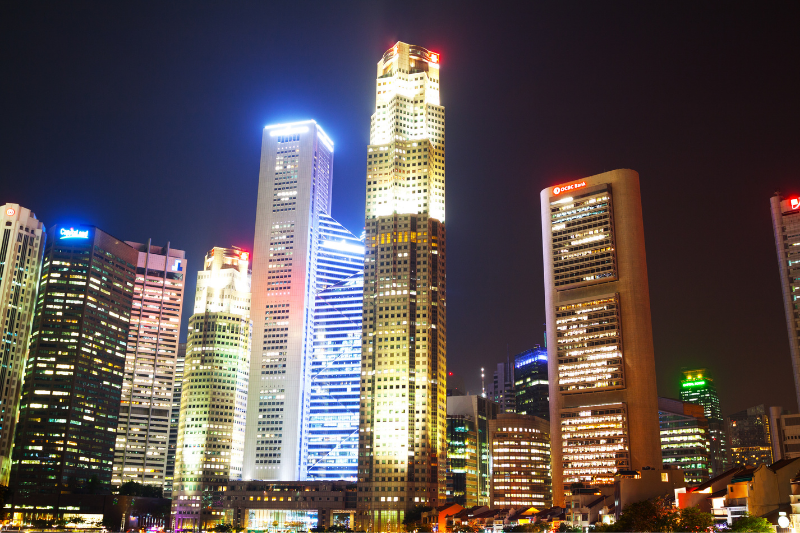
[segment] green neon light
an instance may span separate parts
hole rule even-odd
[[[706,384],[706,380],[699,380],[701,381],[686,382],[682,383],[682,387],[686,388],[702,386]]]

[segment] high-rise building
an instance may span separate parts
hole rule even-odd
[[[550,420],[549,405],[549,383],[547,359],[547,349],[537,345],[533,348],[516,355],[514,359],[514,386],[516,397],[516,413],[536,416],[546,420]]]
[[[11,469],[11,456],[27,354],[45,244],[45,230],[43,225],[30,210],[15,204],[8,203],[2,206],[0,214],[0,299],[0,330],[4,342],[0,346],[0,356],[2,363],[0,370],[0,485],[8,486]]]
[[[746,466],[753,467],[763,464],[769,465],[773,463],[773,453],[768,410],[762,404],[733,414],[727,417],[727,424],[730,446],[730,453],[732,466]]]
[[[108,487],[110,483],[133,298],[138,250],[93,226],[68,227],[55,225],[48,232],[41,275],[13,455],[12,483],[23,498],[33,493],[54,495],[73,490]]]
[[[800,457],[800,414],[793,414],[779,406],[771,406],[769,409],[770,433],[773,450],[773,460],[776,462],[785,459],[792,459]]]
[[[399,42],[385,52],[377,65],[376,108],[371,118],[370,143],[367,150],[366,239],[362,355],[362,395],[360,421],[358,507],[357,524],[366,531],[395,532],[401,527],[405,512],[417,505],[437,506],[446,496],[446,347],[446,278],[444,109],[439,102],[439,55],[417,46]]]
[[[180,413],[180,402],[184,370],[186,350],[186,343],[179,343],[175,368],[175,372],[169,428],[169,437],[163,494],[165,498],[172,498],[173,481],[175,468],[175,463]]]
[[[500,411],[498,404],[480,395],[447,396],[447,419],[463,417],[474,422],[476,437],[476,454],[477,465],[476,470],[477,500],[471,505],[488,506],[490,502],[491,476],[491,442],[489,436],[489,422],[497,417]]]
[[[488,397],[499,405],[502,413],[514,413],[516,409],[516,393],[514,385],[515,380],[514,373],[514,366],[510,364],[510,360],[503,363],[498,363],[494,372],[492,381],[489,386],[487,392]]]
[[[128,339],[112,478],[112,484],[118,486],[129,481],[160,487],[165,486],[170,422],[184,292],[185,252],[167,246],[162,247],[125,241],[138,252],[138,257],[129,335]]]
[[[302,477],[309,480],[356,480],[358,465],[358,421],[360,398],[361,366],[361,343],[364,253],[363,243],[328,215],[321,214],[316,263],[316,286],[314,308],[314,335],[311,359],[309,406],[304,415],[303,457],[307,457],[307,470]]]
[[[209,529],[225,519],[220,512],[212,509],[223,497],[228,481],[242,479],[250,351],[252,328],[250,320],[250,253],[235,247],[229,248],[214,247],[205,257],[203,270],[198,272],[193,314],[189,320],[173,483],[173,511],[176,529]],[[273,404],[280,399],[278,394],[261,395]],[[263,452],[262,457],[273,456],[274,444],[269,454]]]
[[[790,353],[796,389],[798,408],[800,408],[800,306],[798,294],[800,290],[800,196],[786,197],[777,192],[770,200],[775,241],[778,258],[780,277],[789,339]]]
[[[690,484],[701,484],[710,479],[711,466],[710,461],[710,435],[703,407],[699,405],[672,399],[659,397],[659,418],[661,441],[662,462],[665,467],[678,467],[683,470],[685,481]]]
[[[533,416],[509,413],[499,413],[496,419],[489,421],[492,462],[491,483],[491,506],[520,508],[533,507],[542,510],[552,508],[551,462],[550,451],[550,425],[549,421]]]
[[[725,472],[728,468],[729,462],[728,437],[713,377],[707,369],[701,368],[700,369],[684,370],[680,391],[680,400],[703,406],[705,417],[708,423],[710,440],[710,451],[709,455],[712,471],[710,476],[715,477]]]
[[[447,503],[456,503],[466,508],[478,505],[478,434],[476,425],[472,415],[447,415],[447,440],[448,444],[447,461]]]
[[[553,497],[555,505],[564,505],[564,488],[574,483],[593,485],[613,483],[617,471],[657,467],[661,462],[657,399],[647,270],[638,173],[631,170],[616,170],[542,190],[541,195],[550,395],[550,413],[553,463]]]
[[[252,301],[252,321],[255,334],[251,358],[244,471],[244,479],[277,480],[290,481],[307,478],[309,457],[305,455],[308,419],[304,415],[310,407],[316,283],[320,237],[320,216],[331,213],[333,144],[320,126],[310,121],[267,126],[263,133],[253,256]]]

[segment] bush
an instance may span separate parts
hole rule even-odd
[[[743,516],[734,522],[730,528],[730,531],[741,532],[766,533],[772,533],[774,529],[771,523],[767,519],[753,516],[748,513]]]

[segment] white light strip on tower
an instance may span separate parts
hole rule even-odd
[[[289,135],[300,133],[304,133],[308,131],[308,127],[300,127],[298,128],[291,128],[280,130],[276,130],[270,131],[270,136]]]

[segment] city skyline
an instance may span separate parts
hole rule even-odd
[[[450,350],[460,354],[459,372],[472,392],[479,392],[479,368],[504,360],[508,342],[514,354],[540,340],[544,313],[537,261],[539,226],[520,213],[537,209],[536,189],[617,167],[635,168],[645,176],[642,183],[659,395],[677,397],[680,366],[704,366],[715,372],[725,415],[762,403],[796,409],[767,201],[776,188],[796,197],[798,156],[790,153],[798,135],[785,125],[796,120],[796,103],[781,111],[798,76],[783,84],[771,83],[788,72],[772,62],[758,67],[722,58],[716,82],[701,75],[699,59],[677,64],[656,55],[665,76],[684,73],[700,81],[699,97],[691,98],[685,86],[672,80],[672,99],[652,85],[661,78],[618,38],[599,47],[623,53],[625,79],[649,98],[629,102],[634,111],[658,99],[660,112],[646,114],[667,133],[638,136],[644,125],[628,110],[606,140],[595,137],[610,117],[604,111],[591,121],[575,116],[603,106],[619,111],[622,103],[605,89],[563,119],[570,127],[558,127],[545,111],[551,101],[560,112],[576,100],[575,88],[558,95],[557,89],[580,78],[571,73],[559,82],[559,65],[576,58],[575,71],[590,74],[597,87],[609,79],[571,49],[554,59],[534,59],[533,102],[516,111],[503,104],[499,113],[516,133],[530,130],[535,150],[530,167],[518,154],[518,140],[488,139],[489,153],[510,148],[499,171],[490,171],[504,185],[497,194],[487,195],[480,179],[489,172],[469,138],[491,124],[484,115],[470,116],[467,106],[491,90],[481,82],[472,90],[458,88],[470,64],[488,57],[454,33],[435,34],[430,25],[398,37],[441,53],[453,80],[446,89],[456,122],[451,124],[449,165],[463,183],[448,202],[451,257]],[[17,203],[33,210],[46,226],[87,222],[140,242],[152,235],[155,242],[171,241],[186,251],[189,264],[199,265],[207,248],[228,241],[250,250],[260,128],[285,119],[317,118],[337,144],[337,181],[333,216],[358,235],[363,196],[365,120],[373,81],[367,65],[396,40],[392,28],[376,34],[355,33],[348,43],[358,42],[356,57],[342,68],[357,75],[338,75],[317,105],[307,88],[279,107],[268,102],[314,80],[303,73],[278,89],[258,77],[240,102],[228,85],[207,85],[214,102],[235,118],[223,121],[214,110],[195,111],[199,95],[189,90],[187,107],[165,115],[159,124],[172,134],[217,129],[232,140],[221,143],[219,158],[200,157],[210,169],[196,173],[197,167],[180,168],[188,154],[209,149],[215,137],[192,132],[191,140],[165,150],[143,135],[137,119],[114,109],[104,117],[101,103],[89,102],[77,90],[99,77],[79,71],[64,89],[77,103],[60,110],[61,97],[45,95],[37,112],[29,96],[14,97],[9,129],[21,125],[23,115],[35,125],[49,123],[91,148],[84,152],[69,149],[77,142],[20,126],[0,170],[0,181],[11,184],[3,201]],[[467,213],[482,208],[502,226],[519,228],[523,236],[503,243],[528,242],[515,250],[523,255],[503,266],[502,278],[531,279],[524,284],[494,284],[497,296],[470,280],[485,278],[485,266],[468,262],[471,235],[490,236],[493,230],[478,228]],[[162,211],[156,198],[146,217],[135,216],[138,206],[102,206],[100,191],[106,180],[130,182],[132,177],[163,180],[165,175],[176,175],[175,184],[165,180],[170,208]],[[755,69],[771,88],[768,98],[757,99],[756,112],[743,113],[736,129],[759,131],[731,136],[722,131],[729,105],[747,96],[754,86],[714,93],[738,72],[736,67]],[[128,100],[124,89],[108,80],[110,92],[139,107],[174,96],[151,78],[140,97]],[[738,264],[711,274],[698,269],[736,246],[748,249]],[[776,31],[751,54],[763,55],[782,43],[794,51],[797,37]],[[755,368],[747,380],[728,370],[744,364],[755,353],[771,362],[769,369]],[[707,37],[694,18],[685,28],[694,46],[728,34],[712,28]],[[227,212],[224,228],[210,231],[202,212],[221,207]],[[752,274],[752,281],[734,296],[726,288],[743,270]],[[56,31],[44,40],[75,35],[56,21],[33,20]],[[727,231],[714,235],[693,229],[710,227],[732,211]],[[340,101],[352,116],[344,123],[322,105]],[[44,72],[53,72],[53,59],[35,46],[27,52],[32,60],[44,58]],[[84,45],[73,38],[63,40],[62,54],[75,58]],[[100,150],[132,163],[127,171],[112,168]],[[686,239],[686,254],[673,254],[671,237],[676,233]],[[541,56],[553,52],[533,35],[528,47]],[[723,13],[724,20],[737,27],[745,24],[741,12]],[[487,321],[492,338],[478,338],[477,321]],[[752,380],[771,385],[737,397]],[[455,16],[462,26],[476,28],[473,14]],[[309,72],[326,62],[305,55]],[[255,64],[252,57],[236,65],[249,74]],[[672,121],[665,116],[684,105],[689,109]],[[175,201],[182,206],[178,226],[173,228]],[[577,30],[588,31],[587,19],[577,15]],[[123,49],[122,66],[139,57]],[[501,313],[474,313],[474,308],[507,309]],[[707,190],[703,202],[693,201],[691,192]],[[12,72],[25,77],[28,68],[14,63]],[[194,271],[187,273],[187,291],[194,291]],[[516,57],[517,40],[501,54]],[[88,64],[103,64],[101,57],[89,54]],[[559,21],[558,14],[541,13],[546,21]],[[699,305],[686,306],[690,295],[697,295]],[[171,62],[153,66],[161,74]],[[14,42],[27,42],[12,30]],[[382,21],[381,12],[364,14]],[[665,25],[676,16],[668,9]],[[542,145],[543,134],[556,139]],[[100,134],[120,141],[101,141]],[[739,151],[751,154],[744,163]],[[160,144],[164,134],[152,132]],[[190,186],[197,175],[201,187]],[[183,73],[194,80],[198,71]],[[214,201],[201,200],[198,190]],[[679,278],[686,287],[674,288]],[[501,94],[515,96],[515,88]]]

